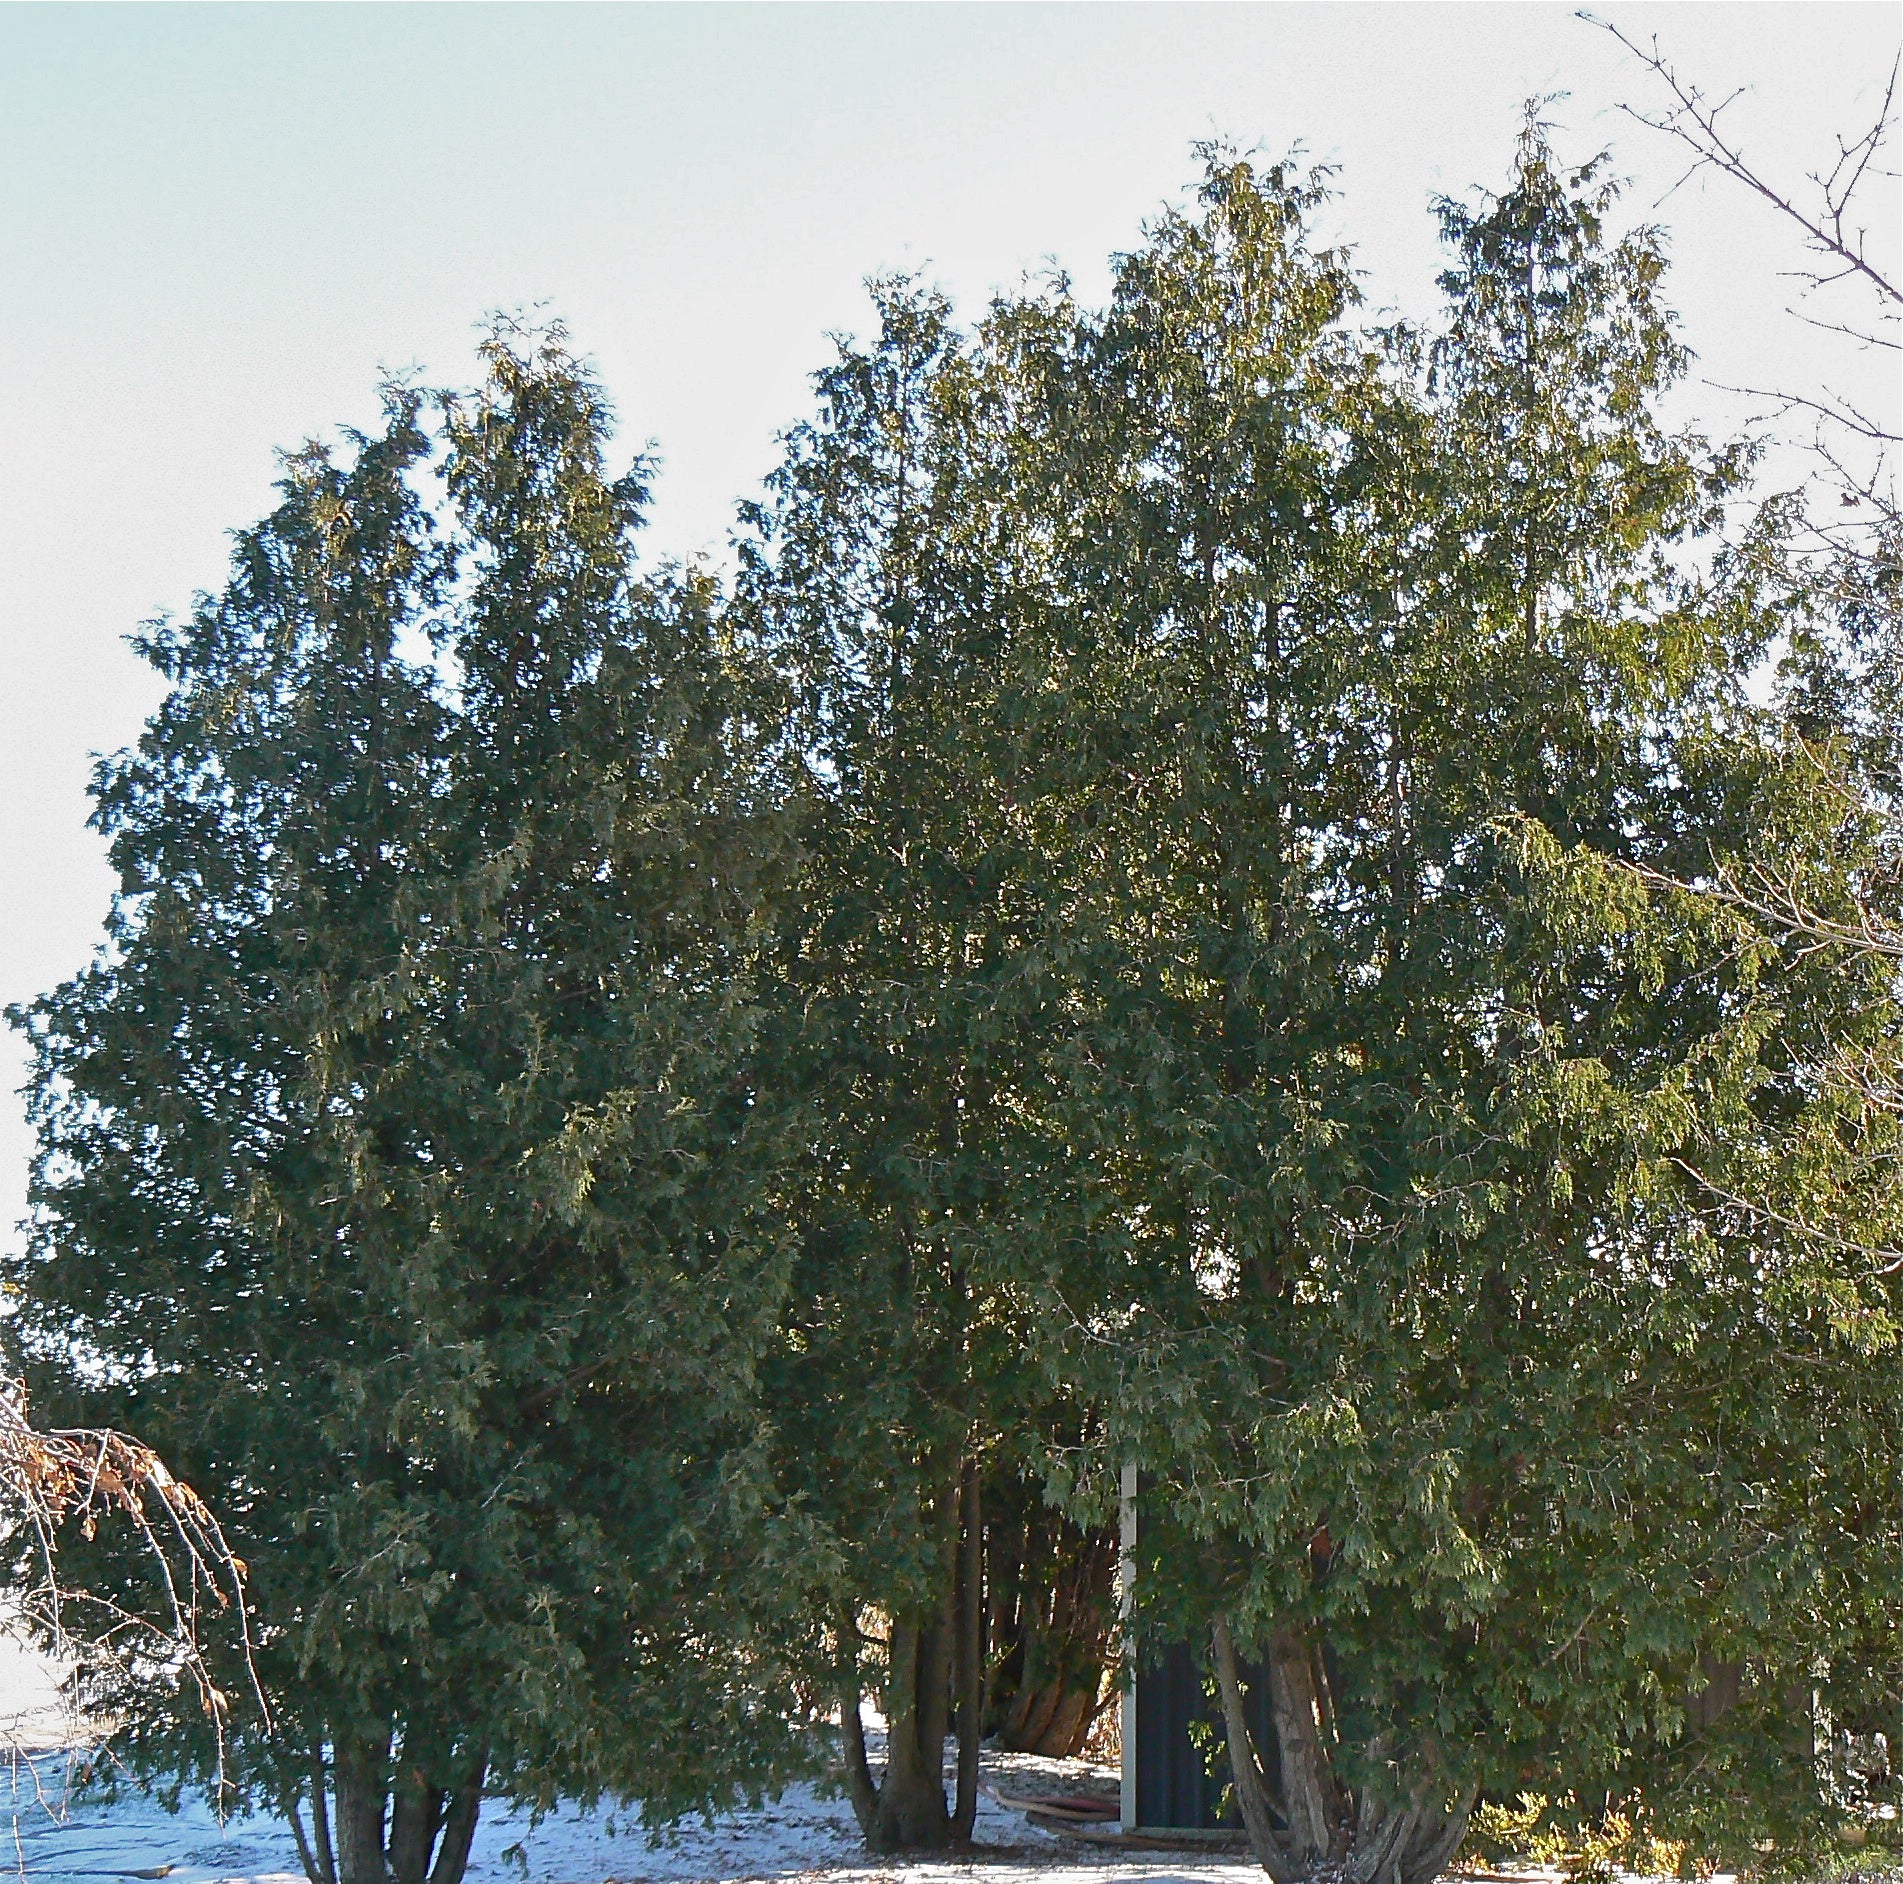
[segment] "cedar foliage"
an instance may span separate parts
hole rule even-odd
[[[1818,1668],[1848,1692],[1896,1661],[1897,1285],[1857,1236],[1831,1252],[1707,1206],[1714,1163],[1813,1148],[1822,1162],[1887,1121],[1845,1113],[1811,1075],[1845,1041],[1883,1053],[1898,1024],[1892,976],[1846,949],[1793,958],[1696,901],[1643,887],[1771,846],[1842,887],[1873,852],[1870,825],[1810,789],[1780,714],[1751,694],[1792,607],[1771,510],[1736,547],[1717,535],[1747,465],[1654,416],[1683,359],[1657,295],[1664,260],[1654,231],[1607,236],[1612,196],[1589,167],[1567,174],[1530,123],[1508,188],[1476,209],[1446,205],[1448,317],[1436,335],[1350,336],[1343,261],[1306,243],[1314,179],[1217,158],[1198,213],[1160,223],[1098,316],[1056,297],[999,315],[1037,453],[1041,637],[1062,662],[1063,721],[1043,741],[1048,843],[1064,847],[1066,1022],[1050,1056],[1052,1124],[1074,1151],[1080,1231],[1021,1245],[1020,1299],[1038,1351],[1106,1420],[1098,1508],[1122,1457],[1141,1461],[1153,1520],[1138,1577],[1158,1622],[1208,1639],[1244,1819],[1271,1876],[1428,1880],[1450,1860],[1478,1792],[1645,1798],[1710,1849],[1737,1856],[1770,1828],[1790,1850],[1832,1809],[1824,1774],[1797,1760]],[[1709,1656],[1750,1671],[1738,1705],[1686,1732]],[[1250,1652],[1266,1663],[1277,1745],[1252,1743],[1238,1670]],[[1822,1179],[1844,1212],[1896,1204]]]
[[[252,1569],[279,1732],[245,1741],[247,1784],[307,1809],[313,1884],[455,1884],[482,1787],[632,1791],[665,1813],[788,1769],[801,1695],[840,1707],[844,1781],[869,1844],[891,1850],[969,1839],[984,1716],[1098,1693],[1107,1522],[1125,1461],[1145,1487],[1135,1639],[1205,1644],[1242,1816],[1270,1876],[1426,1884],[1453,1859],[1477,1798],[1542,1793],[1562,1815],[1623,1801],[1714,1858],[1802,1852],[1843,1799],[1809,1748],[1814,1706],[1877,1719],[1902,1659],[1897,1143],[1895,964],[1826,934],[1798,950],[1699,886],[1772,854],[1818,911],[1866,912],[1894,881],[1877,788],[1895,717],[1861,682],[1875,602],[1806,578],[1782,504],[1744,511],[1752,460],[1660,418],[1687,358],[1664,305],[1658,232],[1615,234],[1599,165],[1565,169],[1531,116],[1501,193],[1439,209],[1450,258],[1438,325],[1358,330],[1351,260],[1310,238],[1326,178],[1209,149],[1199,200],[1151,225],[1094,310],[1059,280],[1000,302],[968,333],[916,282],[875,283],[876,334],[843,343],[740,537],[736,580],[633,564],[644,473],[606,474],[606,407],[559,340],[497,329],[474,393],[392,392],[384,432],[289,461],[282,508],[240,542],[227,592],[144,642],[174,688],[138,750],[101,768],[98,804],[126,885],[101,960],[29,1012],[43,1148],[20,1324],[51,1384],[108,1400],[213,1493]],[[204,1731],[167,1697],[123,1692],[136,1759],[203,1768]],[[1246,1665],[1268,1682],[1273,1744],[1251,1735]],[[875,1774],[860,1719],[871,1686],[892,1730]]]
[[[457,1884],[484,1787],[633,1791],[663,1814],[755,1784],[783,1756],[797,1712],[758,1628],[802,1585],[800,1528],[774,1497],[751,1375],[783,1302],[787,1245],[767,1202],[783,1121],[755,1092],[754,877],[777,815],[758,751],[758,677],[725,649],[706,584],[689,575],[638,576],[631,557],[644,474],[607,475],[605,403],[560,340],[497,328],[473,393],[390,392],[383,431],[288,460],[280,509],[238,540],[228,588],[141,642],[173,687],[138,748],[101,768],[97,802],[124,885],[99,961],[30,1011],[41,1141],[34,1245],[18,1276],[21,1335],[67,1399],[104,1400],[163,1444],[214,1502],[253,1573],[259,1667],[277,1716],[232,1735],[233,1778],[296,1816],[313,1884]],[[195,1710],[148,1686],[88,1697],[125,1715],[124,1753],[145,1771],[205,1773],[213,1750]],[[138,1583],[102,1532],[85,1576]]]
[[[1016,850],[994,783],[1018,679],[997,639],[998,530],[1009,515],[991,481],[988,404],[943,302],[912,283],[875,284],[879,333],[820,374],[818,416],[792,432],[763,504],[750,510],[734,617],[787,680],[790,742],[802,774],[797,803],[799,862],[789,885],[777,959],[789,1024],[782,1070],[808,1113],[811,1150],[787,1199],[799,1243],[783,1340],[764,1377],[791,1484],[827,1527],[840,1567],[833,1680],[846,1726],[846,1781],[867,1840],[884,1849],[968,1840],[974,1816],[983,1696],[982,1485],[986,1460],[1037,1420],[1044,1400],[984,1277],[1021,1222],[1045,1155],[1019,1104],[1046,994],[1027,940],[1052,892]],[[887,1763],[877,1783],[864,1756],[859,1708],[866,1683],[877,1686],[888,1726]],[[953,1795],[945,1798],[942,1745],[955,1717],[959,1745]]]

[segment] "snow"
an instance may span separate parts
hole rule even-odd
[[[561,1809],[540,1818],[498,1799],[484,1801],[467,1873],[471,1884],[705,1884],[799,1880],[799,1884],[877,1884],[903,1876],[909,1884],[1011,1884],[1032,1868],[1042,1884],[1263,1884],[1260,1870],[1237,1855],[1103,1852],[1027,1825],[1020,1815],[981,1793],[972,1852],[932,1859],[874,1859],[865,1852],[848,1801],[804,1783],[759,1806],[650,1834],[632,1808]],[[109,1802],[84,1788],[89,1756],[73,1750],[84,1737],[60,1695],[58,1669],[0,1625],[0,1867],[33,1884],[66,1884],[162,1873],[168,1884],[305,1884],[289,1825],[273,1813],[219,1820],[201,1800],[187,1799],[176,1814],[127,1785]],[[1009,1795],[1115,1791],[1115,1772],[1083,1762],[986,1751],[983,1784]],[[875,1720],[868,1738],[876,1767],[882,1738]],[[110,1760],[109,1745],[92,1758]]]
[[[982,1796],[971,1853],[895,1860],[866,1854],[847,1803],[801,1784],[778,1800],[652,1836],[625,1810],[560,1810],[535,1823],[526,1811],[486,1801],[467,1872],[472,1884],[785,1884],[1022,1884],[1034,1871],[1036,1884],[1264,1884],[1263,1872],[1245,1855],[1106,1851],[1028,1826],[1018,1814]],[[203,1803],[188,1802],[173,1815],[149,1797],[129,1795],[108,1804],[62,1791],[67,1756],[55,1752],[0,1767],[0,1837],[15,1841],[8,1868],[36,1884],[149,1876],[165,1867],[166,1884],[305,1884],[288,1827],[274,1816],[233,1818],[220,1825]],[[985,1782],[1009,1794],[1100,1789],[1115,1776],[1085,1763],[986,1752]],[[1466,1873],[1513,1884],[1554,1884],[1556,1871]]]
[[[879,1860],[865,1854],[847,1801],[798,1784],[776,1801],[650,1835],[626,1809],[560,1810],[535,1823],[528,1812],[494,1800],[484,1803],[468,1874],[473,1884],[697,1884],[703,1880],[800,1880],[802,1884],[874,1884],[903,1875],[908,1884],[1008,1884],[1029,1868],[1048,1884],[1261,1884],[1261,1871],[1238,1855],[1103,1852],[1027,1825],[1019,1814],[981,1796],[973,1852],[955,1858]],[[269,1814],[218,1822],[202,1803],[187,1802],[174,1816],[149,1797],[129,1794],[107,1804],[65,1787],[69,1757],[56,1751],[0,1767],[0,1838],[17,1835],[17,1865],[33,1883],[125,1877],[170,1866],[166,1884],[304,1884],[288,1825]],[[986,1753],[985,1782],[1008,1792],[1074,1791],[1115,1777],[1086,1763]]]
[[[790,1787],[779,1799],[651,1835],[628,1808],[560,1809],[539,1819],[498,1799],[484,1802],[468,1869],[470,1884],[870,1884],[1025,1884],[1028,1871],[1038,1884],[1264,1884],[1263,1872],[1246,1856],[1229,1852],[1110,1850],[1041,1830],[983,1792],[969,1853],[895,1860],[866,1853],[847,1801],[809,1784]],[[288,1824],[270,1813],[219,1821],[201,1801],[187,1800],[176,1814],[130,1788],[106,1802],[80,1784],[90,1756],[74,1751],[73,1722],[60,1701],[56,1670],[0,1633],[0,1866],[28,1884],[163,1876],[167,1884],[305,1884]],[[982,1785],[1006,1796],[1092,1792],[1114,1795],[1116,1774],[1107,1767],[985,1750]],[[1552,1870],[1468,1874],[1530,1884],[1552,1884]],[[876,1732],[868,1736],[876,1766],[880,1749]]]
[[[26,1644],[17,1617],[0,1606],[0,1748],[58,1745],[72,1733],[75,1724],[61,1690],[59,1665]]]
[[[983,1798],[970,1854],[895,1860],[866,1854],[847,1803],[802,1784],[777,1801],[653,1836],[627,1811],[561,1809],[535,1823],[525,1810],[486,1801],[469,1864],[470,1884],[814,1884],[1021,1884],[1032,1871],[1037,1884],[1264,1884],[1261,1869],[1241,1854],[1105,1851],[1028,1826],[1018,1814]],[[67,1756],[54,1752],[0,1766],[0,1835],[14,1845],[0,1863],[35,1884],[164,1875],[167,1884],[305,1884],[289,1829],[273,1815],[217,1820],[203,1804],[189,1801],[174,1815],[147,1796],[127,1795],[108,1804],[63,1790]],[[1068,1790],[1108,1776],[1083,1764],[986,1754],[987,1781],[1018,1792]],[[1514,1884],[1553,1884],[1559,1873],[1542,1869],[1462,1874]]]

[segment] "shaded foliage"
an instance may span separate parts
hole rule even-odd
[[[305,1858],[317,1884],[455,1884],[485,1782],[531,1794],[632,1788],[663,1814],[755,1782],[786,1754],[794,1707],[755,1623],[786,1609],[801,1532],[773,1490],[751,1371],[782,1304],[788,1247],[766,1203],[783,1121],[757,1098],[753,881],[776,813],[758,753],[755,678],[724,646],[706,585],[689,576],[638,577],[631,556],[643,479],[604,472],[605,405],[555,335],[496,331],[475,393],[435,399],[393,390],[383,432],[288,460],[281,508],[238,541],[229,587],[142,641],[172,689],[138,748],[101,768],[97,802],[124,887],[98,963],[29,1011],[42,1148],[17,1326],[61,1400],[103,1400],[151,1433],[211,1495],[253,1572],[260,1670],[279,1717],[235,1734],[242,1785],[312,1815]],[[204,1722],[137,1680],[92,1697],[127,1717],[123,1751],[142,1770],[197,1773],[210,1755]]]
[[[1753,462],[1659,416],[1683,367],[1656,230],[1624,230],[1598,163],[1566,168],[1531,115],[1502,191],[1438,209],[1449,258],[1437,324],[1360,331],[1351,258],[1312,239],[1324,176],[1210,148],[1198,200],[1153,222],[1092,309],[1061,280],[998,301],[969,333],[916,281],[875,283],[875,334],[843,342],[741,534],[735,583],[633,562],[644,474],[608,475],[602,398],[558,340],[497,331],[474,393],[392,392],[382,433],[290,460],[280,511],[240,541],[229,589],[145,644],[174,687],[139,749],[102,769],[98,804],[126,885],[105,955],[30,1012],[43,1149],[20,1324],[64,1394],[99,1393],[217,1495],[252,1564],[280,1733],[245,1740],[250,1784],[313,1805],[314,1884],[455,1884],[480,1787],[633,1791],[665,1813],[786,1769],[802,1696],[839,1704],[846,1789],[875,1848],[967,1840],[986,1708],[1011,1739],[1070,1742],[1102,1695],[1115,1484],[1135,1460],[1146,1494],[1134,1638],[1205,1644],[1242,1815],[1270,1875],[1424,1884],[1452,1861],[1477,1798],[1543,1794],[1560,1814],[1627,1802],[1714,1858],[1803,1853],[1843,1800],[1814,1729],[1892,1708],[1902,1597],[1895,958],[1855,926],[1895,914],[1886,590],[1805,577],[1778,502],[1729,535]],[[166,1699],[126,1692],[139,1760],[203,1762],[204,1733]],[[1797,947],[1734,889],[1766,855],[1814,922]],[[870,1687],[891,1730],[875,1774],[860,1717]],[[1252,1734],[1246,1667],[1267,1683],[1273,1743]]]

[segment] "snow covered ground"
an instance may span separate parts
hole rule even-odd
[[[527,1813],[489,1801],[479,1824],[469,1872],[473,1884],[683,1884],[691,1880],[830,1880],[866,1884],[903,1875],[908,1884],[1003,1884],[1034,1868],[1043,1884],[1258,1884],[1261,1872],[1239,1857],[1167,1853],[1105,1853],[1027,1826],[1021,1816],[982,1797],[973,1852],[965,1857],[899,1863],[871,1859],[863,1851],[848,1803],[797,1785],[776,1802],[722,1816],[711,1828],[693,1822],[654,1838],[628,1812],[563,1810],[534,1824]],[[164,1874],[169,1884],[304,1884],[288,1827],[272,1815],[219,1822],[200,1804],[170,1815],[149,1798],[128,1797],[107,1805],[63,1794],[64,1756],[50,1755],[0,1771],[0,1864],[12,1858],[34,1884]],[[987,1782],[1011,1793],[1075,1789],[1080,1782],[1109,1778],[1083,1764],[987,1755]]]
[[[804,1784],[759,1807],[650,1836],[627,1810],[561,1810],[540,1820],[496,1800],[485,1803],[468,1872],[472,1884],[844,1884],[1030,1884],[1123,1884],[1263,1884],[1263,1872],[1243,1855],[1194,1851],[1113,1851],[1035,1828],[992,1796],[981,1796],[973,1850],[960,1856],[896,1861],[866,1854],[847,1802]],[[129,1795],[106,1804],[69,1785],[83,1762],[56,1750],[0,1757],[0,1867],[29,1884],[164,1878],[167,1884],[305,1884],[289,1828],[273,1814],[218,1822],[203,1804],[188,1803],[174,1815],[147,1796]],[[51,1669],[0,1635],[0,1743],[54,1748],[71,1730]],[[988,1794],[1114,1792],[1115,1773],[1086,1763],[986,1752],[983,1777]],[[1530,1870],[1470,1876],[1550,1884],[1555,1872]]]
[[[895,1861],[866,1855],[847,1803],[798,1785],[774,1803],[652,1837],[624,1812],[564,1810],[533,1824],[528,1814],[493,1801],[485,1805],[468,1873],[476,1884],[859,1884],[1031,1884],[1126,1884],[1264,1884],[1262,1871],[1242,1855],[1183,1852],[1113,1852],[1041,1831],[990,1798],[981,1798],[974,1849],[966,1856]],[[200,1804],[170,1815],[149,1798],[127,1797],[110,1805],[62,1796],[63,1755],[0,1766],[0,1865],[37,1884],[164,1876],[167,1884],[305,1884],[288,1828],[274,1816],[233,1819],[222,1825]],[[1010,1796],[1102,1785],[1113,1776],[1084,1764],[987,1753],[985,1782]],[[1464,1874],[1520,1884],[1551,1884],[1558,1874],[1545,1869]]]

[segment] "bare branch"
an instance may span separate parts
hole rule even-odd
[[[1853,920],[1826,917],[1805,903],[1794,886],[1761,866],[1753,869],[1748,884],[1729,871],[1718,872],[1710,882],[1692,883],[1641,863],[1622,866],[1650,885],[1688,895],[1708,898],[1813,946],[1838,946],[1857,954],[1903,961],[1903,934],[1877,919],[1868,908],[1859,908]]]
[[[1825,399],[1788,391],[1746,387],[1714,381],[1708,383],[1718,390],[1775,403],[1783,412],[1798,409],[1808,410],[1876,443],[1886,444],[1903,443],[1903,434],[1887,430],[1847,403],[1828,393]]]
[[[1847,223],[1856,189],[1871,174],[1874,160],[1888,139],[1899,71],[1893,64],[1880,109],[1870,129],[1848,144],[1839,139],[1839,159],[1827,177],[1811,174],[1822,196],[1822,207],[1814,214],[1799,206],[1791,193],[1771,183],[1756,170],[1718,124],[1721,113],[1741,94],[1735,91],[1714,105],[1697,86],[1681,78],[1653,41],[1648,51],[1614,23],[1582,9],[1577,17],[1607,32],[1666,85],[1677,107],[1657,118],[1623,103],[1619,108],[1637,122],[1674,138],[1693,152],[1695,160],[1688,175],[1706,167],[1716,168],[1751,190],[1801,229],[1816,252],[1840,263],[1845,274],[1861,276],[1889,301],[1903,306],[1903,290],[1866,258],[1860,230],[1853,236]],[[1812,276],[1814,284],[1822,286],[1830,277]]]
[[[1864,1245],[1779,1210],[1761,1201],[1748,1199],[1714,1182],[1687,1161],[1675,1157],[1670,1161],[1707,1194],[1761,1224],[1773,1225],[1801,1240],[1834,1253],[1873,1261],[1876,1265],[1863,1279],[1870,1280],[1903,1272],[1903,1252]]]
[[[225,1613],[235,1628],[252,1698],[267,1724],[271,1714],[253,1664],[245,1590],[246,1567],[229,1546],[215,1515],[192,1488],[173,1476],[157,1453],[138,1439],[106,1429],[40,1430],[29,1421],[24,1386],[0,1381],[0,1495],[12,1503],[12,1520],[29,1536],[37,1571],[16,1600],[21,1613],[58,1655],[106,1660],[129,1672],[136,1667],[175,1669],[192,1683],[215,1726],[221,1749],[232,1702],[213,1676],[199,1624],[203,1614]],[[71,1526],[87,1536],[109,1516],[130,1524],[152,1557],[169,1618],[162,1624],[132,1613],[108,1595],[66,1585],[58,1571],[58,1534]]]
[[[1794,308],[1786,310],[1793,318],[1819,331],[1834,334],[1851,341],[1863,350],[1877,349],[1894,352],[1903,352],[1903,339],[1870,332],[1841,321],[1822,320]],[[1898,317],[1885,316],[1891,320]]]

